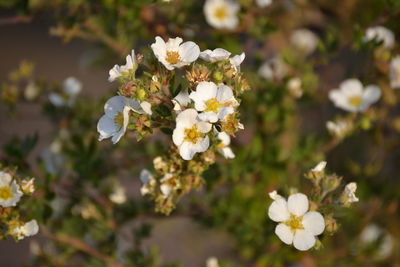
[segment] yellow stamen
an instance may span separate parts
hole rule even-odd
[[[292,214],[291,213],[290,218],[285,224],[290,227],[291,231],[300,230],[304,229],[302,222],[302,216],[296,216]]]
[[[7,200],[11,198],[12,198],[13,194],[10,186],[3,186],[5,187],[0,187],[0,199]]]
[[[348,101],[350,105],[356,108],[360,107],[362,103],[362,98],[359,96],[353,96],[349,98]]]
[[[115,125],[121,128],[123,127],[124,117],[122,113],[123,112],[118,112],[116,116],[114,117],[114,121]]]
[[[221,6],[217,8],[216,7],[214,14],[214,15],[218,20],[222,20],[226,18],[228,15],[225,7]]]
[[[215,113],[217,112],[219,108],[223,107],[223,106],[219,101],[218,102],[216,98],[212,98],[208,100],[207,100],[205,104],[206,104],[206,108],[205,111],[208,112],[215,112]]]
[[[182,61],[181,60],[179,53],[176,51],[167,51],[166,60],[168,62],[171,64],[176,64]]]
[[[203,137],[205,135],[198,130],[196,125],[195,125],[191,127],[193,128],[189,128],[185,129],[184,134],[184,141],[190,142],[194,144],[198,142],[197,141],[198,139]]]

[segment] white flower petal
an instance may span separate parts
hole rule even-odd
[[[184,129],[182,128],[177,128],[175,129],[174,129],[172,137],[173,139],[174,144],[178,146],[180,146],[182,143],[184,139]]]
[[[146,114],[151,115],[152,115],[151,104],[149,102],[145,101],[144,100],[141,104],[140,102],[140,106]]]
[[[311,248],[315,245],[316,240],[314,236],[311,232],[304,230],[296,230],[293,240],[293,244],[295,248],[301,251],[305,251],[310,249]]]
[[[226,101],[230,101],[235,98],[234,97],[232,89],[228,86],[224,85],[221,85],[220,87],[219,85],[216,96],[217,100],[223,103],[228,102]]]
[[[118,129],[116,129],[116,125],[113,119],[107,116],[108,115],[103,115],[100,119],[97,125],[97,131],[98,131],[100,135],[99,139],[100,141],[107,138],[111,137]]]
[[[270,219],[276,222],[283,222],[288,220],[290,216],[288,209],[286,200],[284,198],[280,198],[273,201],[268,210],[268,215]]]
[[[82,88],[82,83],[74,77],[68,77],[63,83],[63,91],[68,95],[72,97],[75,96],[80,93],[80,92]]]
[[[323,217],[319,212],[311,211],[306,213],[303,217],[302,223],[305,230],[310,232],[311,233],[316,236],[319,235],[324,232],[325,226],[325,222]]]
[[[191,160],[197,151],[195,150],[193,145],[191,143],[187,142],[184,142],[180,145],[179,150],[180,154],[184,160]]]
[[[294,236],[293,233],[290,228],[286,225],[282,223],[281,223],[277,225],[275,229],[275,233],[279,238],[284,243],[289,245],[292,244]]]
[[[340,84],[340,89],[342,93],[348,96],[362,95],[363,87],[362,83],[357,79],[347,79]]]
[[[290,196],[289,196],[287,204],[289,212],[297,216],[301,216],[305,214],[308,210],[309,208],[309,204],[307,196],[301,193],[297,193]]]
[[[363,108],[366,107],[366,108],[370,106],[372,104],[378,101],[381,96],[381,91],[379,87],[375,85],[370,85],[366,86],[364,91],[363,94]]]
[[[184,43],[180,46],[180,54],[182,61],[189,63],[194,62],[198,58],[200,54],[200,50],[198,45],[193,42],[189,41]]]

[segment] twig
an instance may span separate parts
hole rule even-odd
[[[21,16],[17,16],[6,18],[4,18],[0,19],[0,26],[12,24],[22,23],[26,23],[31,21],[33,17],[34,16],[27,16],[19,15]]]

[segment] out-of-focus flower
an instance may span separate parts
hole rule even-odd
[[[5,207],[17,206],[16,205],[20,199],[23,194],[19,186],[9,173],[2,171],[0,171],[0,206]]]
[[[298,29],[292,32],[291,37],[290,35],[290,40],[293,46],[298,50],[306,55],[308,55],[314,52],[317,47],[319,38],[318,38],[316,34],[309,30],[304,28],[305,29]]]
[[[141,180],[143,184],[140,190],[142,195],[144,196],[145,195],[150,194],[153,192],[156,185],[156,181],[153,176],[147,169],[143,169],[140,174],[140,180]]]
[[[367,29],[364,38],[366,41],[370,41],[374,40],[378,42],[382,42],[382,47],[388,49],[390,49],[394,47],[395,43],[395,38],[393,32],[387,28],[383,26],[374,26],[376,27],[371,27]]]
[[[39,230],[39,227],[36,220],[32,220],[26,223],[21,226],[16,227],[11,230],[11,234],[16,237],[17,240],[21,240],[25,238],[26,237],[32,236],[37,234]]]
[[[152,50],[157,58],[168,70],[172,70],[175,68],[180,68],[184,66],[188,65],[197,60],[200,54],[200,50],[199,46],[195,43],[190,41],[183,43],[183,39],[178,37],[174,38],[169,38],[168,42],[165,42],[161,37],[157,36],[156,38],[156,42],[151,45]]]
[[[22,180],[20,184],[22,192],[25,194],[32,194],[35,190],[34,182],[35,178],[29,178],[31,179],[26,179]]]
[[[273,0],[256,0],[257,5],[260,7],[264,7],[268,6],[272,4]]]
[[[400,56],[398,55],[391,60],[390,65],[390,83],[392,88],[396,89],[400,88]]]
[[[73,106],[75,102],[77,96],[80,92],[82,88],[82,83],[74,77],[70,77],[65,80],[64,81],[62,87],[62,91],[61,95],[60,93],[53,92],[49,94],[49,100],[53,105],[57,107],[68,106]]]
[[[352,182],[346,185],[341,198],[342,202],[346,205],[356,202],[360,201],[359,200],[356,196],[355,193],[357,189],[357,184],[354,182]]]
[[[220,266],[217,258],[215,257],[211,257],[207,259],[206,263],[206,267],[218,267]]]
[[[386,231],[380,227],[375,224],[368,224],[362,231],[359,238],[362,245],[368,246],[379,241],[376,253],[374,256],[378,259],[385,259],[391,255],[395,246],[395,242],[393,237]]]
[[[39,94],[39,89],[35,83],[31,81],[27,85],[24,92],[24,96],[27,100],[31,101],[35,99]]]
[[[309,202],[307,196],[300,193],[290,195],[287,202],[284,198],[279,198],[274,201],[269,208],[268,213],[271,220],[279,223],[275,229],[275,232],[280,239],[286,244],[293,244],[296,249],[303,251],[310,249],[315,245],[316,241],[315,236],[319,235],[324,232],[325,225],[324,218],[319,212],[311,211],[307,212],[309,208]]]
[[[210,122],[214,123],[228,115],[234,113],[234,108],[238,103],[234,97],[233,92],[231,88],[225,85],[220,85],[218,88],[215,83],[211,82],[202,82],[197,85],[196,91],[191,92],[189,96],[195,103],[195,110],[203,112],[198,115],[201,120]]]
[[[364,88],[361,82],[357,79],[347,79],[340,84],[340,88],[330,91],[329,96],[330,100],[333,101],[334,105],[337,107],[350,112],[362,112],[366,110],[369,106],[378,101],[381,95],[381,91],[379,87],[375,85],[369,85]]]
[[[244,52],[239,55],[236,55],[229,59],[232,66],[235,74],[240,72],[240,66],[243,61],[244,61],[245,57],[245,53]]]
[[[127,199],[125,189],[120,183],[115,183],[117,184],[114,184],[112,193],[109,195],[109,199],[114,203],[118,204],[122,204],[126,202]]]
[[[273,191],[268,193],[269,197],[273,200],[278,200],[276,199],[282,198],[282,196],[278,194],[276,190]]]
[[[203,152],[207,150],[209,146],[209,138],[207,134],[211,129],[211,124],[198,119],[198,112],[194,109],[187,109],[177,115],[176,122],[176,127],[173,132],[173,140],[174,144],[178,146],[179,152],[183,159],[187,160],[191,160],[195,154],[199,152]]]
[[[59,173],[61,171],[64,164],[64,159],[62,154],[61,153],[61,144],[60,140],[56,139],[46,148],[45,148],[41,154],[41,157],[44,163],[45,168],[47,172],[54,175]]]
[[[204,7],[204,12],[207,22],[213,27],[218,29],[222,29],[233,30],[237,26],[239,22],[237,14],[240,9],[240,5],[234,0],[206,0]]]
[[[97,129],[100,135],[99,140],[100,141],[104,139],[112,137],[112,141],[115,145],[125,133],[129,122],[129,112],[133,111],[140,114],[147,113],[142,105],[148,102],[143,102],[141,103],[137,100],[135,100],[121,96],[114,96],[107,101],[104,107],[105,114],[100,119],[97,125]],[[145,106],[149,112],[147,104]]]
[[[258,71],[258,74],[262,77],[268,80],[280,80],[286,76],[289,70],[289,69],[288,65],[284,62],[282,58],[278,56],[276,56],[264,62],[261,66]]]
[[[343,119],[340,119],[335,122],[333,121],[329,121],[326,123],[326,127],[330,133],[338,138],[342,138],[344,137],[352,130],[353,126],[351,122],[347,120]]]
[[[299,77],[295,77],[290,79],[289,80],[287,84],[287,88],[291,95],[292,95],[296,98],[300,98],[303,94],[302,87],[302,82],[300,78]]]
[[[217,136],[217,137],[220,141],[220,143],[216,146],[218,147],[218,151],[227,159],[230,159],[235,158],[235,155],[230,147],[229,147],[231,140],[230,136],[226,133],[224,132],[219,132]]]
[[[207,49],[207,50],[201,52],[199,57],[206,61],[211,62],[221,61],[224,60],[228,59],[231,54],[231,53],[224,49],[220,48],[215,48],[217,49],[211,50]]]
[[[126,64],[121,66],[117,65],[114,66],[109,72],[109,76],[108,81],[111,82],[122,76],[127,75],[130,73],[134,72],[137,68],[137,64],[134,51],[133,49],[131,52],[131,55],[127,55],[126,58]]]

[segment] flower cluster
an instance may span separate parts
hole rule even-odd
[[[128,130],[134,130],[138,140],[160,128],[162,132],[172,134],[172,141],[174,145],[170,149],[169,157],[164,159],[167,169],[154,166],[157,173],[154,177],[146,172],[142,173],[141,178],[145,185],[141,193],[151,195],[157,200],[161,195],[163,200],[156,203],[165,203],[165,198],[174,199],[173,193],[179,195],[190,190],[181,190],[182,187],[191,188],[188,184],[190,180],[201,181],[201,174],[210,164],[214,162],[215,152],[219,152],[226,158],[235,158],[234,153],[230,147],[231,139],[237,131],[244,128],[240,122],[238,109],[240,102],[239,96],[250,87],[240,71],[240,66],[245,57],[244,53],[234,56],[223,48],[201,51],[197,44],[191,41],[185,42],[180,38],[170,38],[166,43],[161,37],[157,37],[151,47],[154,57],[145,57],[141,55],[135,55],[134,51],[126,57],[126,64],[122,66],[115,65],[109,72],[109,82],[119,82],[118,95],[111,97],[104,106],[104,114],[98,122],[97,128],[100,135],[99,140],[110,138],[114,144],[120,141]],[[160,209],[169,212],[170,208]],[[139,70],[142,75],[137,77]],[[195,154],[204,154],[199,157]],[[195,179],[184,178],[189,176]],[[144,70],[138,68],[142,66]]]
[[[10,235],[11,236],[18,240],[24,239],[25,237],[32,236],[38,233],[39,228],[36,220],[31,220],[28,222],[24,222],[20,220],[21,215],[17,205],[21,200],[24,195],[30,195],[34,193],[35,189],[34,182],[34,178],[30,178],[22,179],[16,178],[14,172],[7,169],[0,170],[0,214],[2,231],[0,236]]]

